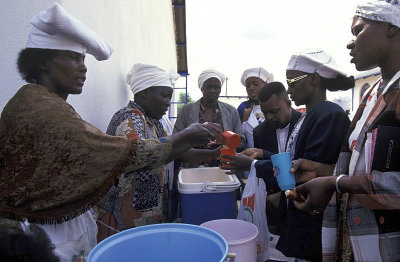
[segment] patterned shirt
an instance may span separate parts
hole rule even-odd
[[[168,214],[168,179],[164,174],[164,167],[153,169],[145,167],[133,172],[129,172],[122,174],[118,182],[109,191],[100,206],[103,212],[112,213],[117,223],[119,229],[123,229],[150,224],[164,222]],[[130,101],[127,106],[115,113],[107,129],[107,134],[121,136],[131,139],[155,139],[167,136],[160,121],[149,117],[137,103]]]

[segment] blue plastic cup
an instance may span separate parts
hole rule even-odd
[[[290,152],[282,152],[284,153],[275,154],[271,156],[271,159],[277,176],[276,176],[278,184],[282,191],[294,189],[296,183],[295,179],[294,174],[290,172],[290,168],[292,167],[292,161]]]

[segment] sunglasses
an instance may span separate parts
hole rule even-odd
[[[287,78],[287,83],[289,87],[293,87],[293,84],[298,81],[307,77],[308,76],[310,75],[307,74],[305,74],[294,78],[288,79]]]

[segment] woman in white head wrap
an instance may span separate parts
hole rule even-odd
[[[400,229],[398,221],[400,206],[400,172],[398,155],[390,153],[391,141],[399,140],[400,112],[400,7],[398,0],[372,1],[358,5],[353,20],[351,28],[354,37],[347,45],[357,70],[366,70],[380,66],[382,78],[369,89],[364,96],[350,126],[349,135],[344,142],[342,152],[336,165],[336,176],[319,177],[295,188],[297,193],[301,193],[307,199],[295,202],[296,207],[305,211],[315,210],[323,211],[331,199],[332,195],[336,191],[339,202],[328,205],[325,214],[327,228],[323,228],[323,240],[327,240],[325,244],[324,260],[351,261],[398,261],[400,256]],[[310,172],[321,173],[311,162],[304,162],[294,167],[307,168]],[[369,146],[370,138],[376,129],[377,135],[375,147]],[[378,139],[383,139],[389,142],[378,144]],[[379,136],[380,132],[385,132],[383,136]],[[337,210],[341,210],[337,218]],[[371,157],[371,150],[375,151]]]
[[[165,177],[165,168],[153,168],[149,166],[136,173],[130,173],[122,174],[119,182],[111,188],[99,206],[101,214],[99,227],[98,240],[100,241],[120,230],[148,224],[165,222],[168,217],[168,177]],[[127,105],[114,114],[108,126],[107,135],[120,136],[127,138],[144,139],[155,139],[168,136],[159,120],[164,116],[169,108],[175,82],[180,76],[172,70],[168,72],[154,65],[136,63],[127,74],[127,82],[134,95],[134,101],[129,101]],[[109,231],[110,226],[115,231]]]
[[[26,46],[19,54],[17,64],[21,77],[30,84],[23,85],[3,109],[0,121],[0,218],[0,223],[7,219],[15,226],[20,225],[15,221],[24,221],[23,226],[25,230],[30,230],[32,223],[37,223],[45,230],[55,248],[55,254],[63,261],[84,259],[96,243],[97,226],[92,214],[88,209],[101,199],[124,170],[132,172],[144,166],[160,167],[194,145],[216,139],[214,135],[202,126],[192,127],[180,134],[166,138],[140,141],[106,135],[91,124],[84,121],[66,101],[70,94],[80,94],[86,79],[87,68],[84,61],[86,53],[93,55],[98,60],[107,60],[112,52],[112,48],[79,20],[72,16],[58,3],[54,3],[46,10],[40,12],[31,19],[33,27]]]
[[[193,123],[200,123],[211,122],[220,124],[223,128],[223,130],[230,130],[238,134],[242,137],[242,142],[239,148],[244,148],[245,144],[245,140],[239,116],[237,110],[232,106],[218,100],[221,90],[221,88],[225,81],[225,77],[223,73],[213,69],[207,69],[200,74],[198,80],[198,86],[201,90],[203,95],[199,100],[194,103],[187,104],[181,109],[174,126],[174,133],[179,132],[188,126]],[[215,166],[219,166],[219,161],[208,162],[184,164],[187,167],[197,167],[200,165]]]
[[[166,113],[170,105],[170,101],[172,97],[173,89],[176,81],[180,76],[175,72],[172,69],[168,72],[156,66],[147,64],[137,63],[132,68],[127,75],[127,82],[135,97],[135,101],[140,100],[139,105],[143,107],[144,111],[151,117],[158,120]],[[159,98],[159,101],[149,101],[141,99],[144,94],[150,94],[144,98]]]
[[[148,166],[135,173],[129,172],[121,175],[120,181],[111,188],[100,205],[101,214],[98,237],[99,241],[113,234],[117,231],[148,224],[165,222],[169,217],[169,189],[168,182],[173,182],[166,173],[165,167],[159,168]],[[169,136],[160,121],[169,108],[175,82],[180,77],[172,70],[168,72],[154,65],[138,63],[134,65],[127,75],[127,81],[134,95],[134,101],[129,101],[128,105],[115,113],[110,122],[106,133],[114,136],[121,136],[130,139],[156,139]],[[110,227],[114,228],[114,231],[109,231]]]
[[[326,100],[326,90],[345,90],[354,86],[354,79],[341,71],[331,56],[321,49],[302,51],[292,56],[288,64],[286,72],[288,88],[288,93],[297,106],[305,105],[306,110],[296,124],[287,140],[285,151],[290,152],[293,160],[306,159],[319,164],[332,165],[336,163],[348,127],[350,122],[346,113],[339,105]],[[314,261],[320,261],[322,254],[321,230],[322,226],[322,214],[317,213],[311,214],[297,210],[293,205],[293,201],[289,200],[281,229],[280,239],[277,244],[277,249],[287,256]],[[299,176],[296,182],[302,183],[312,178]],[[308,241],[303,241],[303,235],[307,235]],[[301,243],[294,246],[293,243]]]
[[[253,105],[259,105],[258,94],[262,87],[268,83],[273,82],[273,75],[265,69],[261,67],[257,67],[253,68],[245,69],[242,75],[241,80],[242,85],[246,87],[246,91],[250,100],[241,103],[238,108],[239,114],[241,118],[242,122],[247,121],[253,107]]]
[[[241,83],[246,87],[246,91],[248,95],[249,100],[243,102],[239,105],[237,109],[242,122],[243,122],[243,128],[246,138],[247,143],[246,148],[253,148],[254,146],[253,130],[258,124],[262,123],[265,119],[260,107],[259,102],[258,94],[263,86],[273,81],[273,75],[265,69],[260,67],[246,69],[243,73],[241,79]]]

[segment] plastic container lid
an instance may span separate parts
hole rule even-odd
[[[180,170],[178,177],[178,189],[180,193],[191,194],[199,193],[222,192],[230,192],[236,189],[240,186],[240,182],[235,175],[227,175],[224,170],[217,167],[207,167],[203,168],[196,168],[184,169]]]

